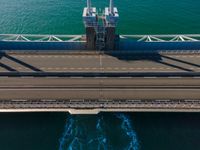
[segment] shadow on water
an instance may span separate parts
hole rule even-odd
[[[63,125],[65,122],[66,113],[57,113],[53,112],[55,113],[0,113],[0,140],[1,150],[58,150],[59,145],[58,140],[59,137],[62,130]]]

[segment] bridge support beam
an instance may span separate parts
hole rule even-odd
[[[106,27],[106,50],[114,50],[115,48],[115,39],[116,35],[115,34],[115,29],[116,31],[115,27]]]
[[[86,27],[86,36],[87,46],[86,44],[87,50],[95,50],[96,46],[96,35],[94,27]]]
[[[91,0],[87,0],[87,7],[84,8],[83,13],[83,21],[85,26],[86,32],[86,38],[87,42],[86,46],[87,50],[94,50],[95,48],[96,42],[95,44],[96,36],[95,29],[98,19],[97,21],[96,9],[95,7],[91,7]]]

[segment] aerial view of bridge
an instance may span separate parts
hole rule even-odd
[[[106,7],[103,14],[99,14],[96,8],[91,6],[91,1],[87,0],[87,6],[83,11],[83,21],[85,28],[86,34],[82,35],[41,35],[19,34],[0,34],[0,54],[1,58],[0,63],[0,112],[69,112],[73,114],[95,114],[101,112],[110,112],[114,111],[129,112],[200,112],[200,34],[160,35],[120,35],[116,34],[116,29],[119,18],[119,13],[112,0],[110,0],[110,6]]]

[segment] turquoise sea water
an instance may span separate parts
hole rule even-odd
[[[5,150],[90,150],[199,150],[200,146],[199,142],[200,136],[200,114],[188,113],[104,113],[93,116],[72,116],[65,113],[19,113],[11,114],[0,114],[0,149]],[[83,8],[85,4],[85,0],[0,0],[0,33],[46,34],[83,34],[84,30],[81,17]],[[120,15],[120,20],[117,31],[121,34],[166,34],[189,33],[200,33],[200,0],[181,0],[177,1],[173,0],[116,0]],[[101,11],[104,6],[108,4],[108,0],[93,0],[93,4]]]
[[[79,34],[84,33],[84,29],[82,23],[82,10],[85,5],[86,0],[1,0],[0,5],[0,33],[12,33],[49,34]],[[115,0],[115,3],[119,10],[120,16],[120,21],[118,27],[119,33],[124,34],[164,34],[187,33],[200,33],[200,27],[199,29],[200,21],[200,0],[177,0],[179,1],[171,0]],[[93,0],[93,5],[102,10],[106,6],[108,5],[108,0]]]

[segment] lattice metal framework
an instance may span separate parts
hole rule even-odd
[[[85,40],[85,36],[83,35],[40,35],[24,34],[0,34],[0,41],[8,41],[25,42],[84,42]]]
[[[125,39],[129,39],[139,42],[199,42],[200,40],[200,34],[187,34],[189,35],[185,34],[187,35],[121,35],[120,38]]]
[[[0,41],[7,41],[26,42],[85,42],[85,39],[86,41],[85,35],[47,35],[21,34],[0,34]],[[184,35],[120,35],[121,40],[126,39],[132,40],[136,42],[200,42],[200,34],[188,34]]]

